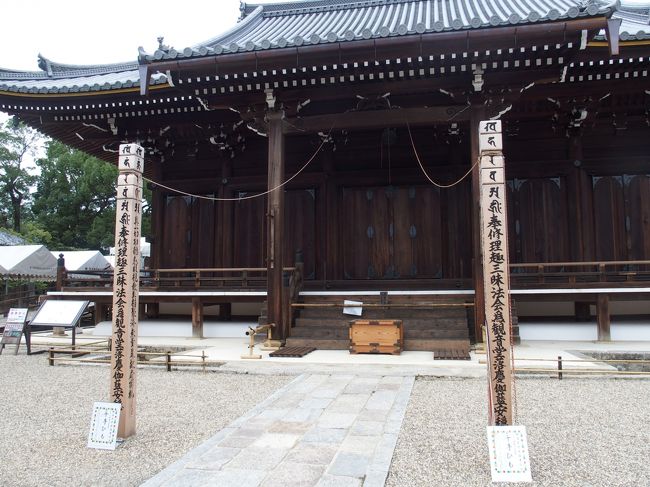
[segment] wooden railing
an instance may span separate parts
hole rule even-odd
[[[522,263],[510,264],[511,284],[516,287],[524,287],[528,285],[567,285],[571,287],[577,287],[583,285],[591,286],[605,283],[618,286],[635,285],[646,283],[650,284],[650,260],[637,260],[635,261],[608,261],[574,262]]]
[[[569,287],[592,286],[605,284],[618,286],[650,284],[650,260],[628,261],[556,262],[534,263],[518,263],[510,264],[511,284],[515,287],[564,285]],[[191,268],[189,269],[157,269],[141,271],[140,284],[142,290],[250,289],[265,290],[267,282],[267,268]],[[63,279],[63,286],[67,289],[112,287],[113,276],[111,272],[76,271]],[[299,266],[283,268],[299,288],[302,282]]]
[[[266,289],[267,281],[267,268],[189,268],[187,269],[163,269],[143,270],[140,274],[140,290],[156,290],[239,289]],[[83,288],[93,288],[112,287],[113,279],[113,273],[104,271],[75,271],[63,279],[63,288],[67,290]],[[291,276],[296,274],[296,267],[284,267],[284,272]]]

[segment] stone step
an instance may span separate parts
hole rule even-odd
[[[432,351],[438,349],[449,349],[457,347],[468,348],[470,344],[468,339],[435,339],[417,340],[405,339],[404,348],[405,351]],[[317,348],[319,350],[349,350],[350,345],[349,340],[318,339],[298,338],[292,337],[287,339],[286,346],[308,346]]]
[[[467,321],[455,318],[430,318],[426,319],[402,319],[404,328],[438,328],[461,329],[467,329]],[[295,323],[295,327],[320,327],[324,326],[331,327],[348,327],[351,320],[327,318],[302,318],[296,318]],[[369,319],[365,317],[361,319]]]
[[[320,350],[349,350],[349,339],[315,339],[305,338],[291,337],[286,340],[286,346],[299,346],[303,347],[305,346],[314,347]]]
[[[363,308],[362,315],[362,319],[394,319],[419,318],[427,318],[431,317],[442,318],[455,318],[466,319],[467,311],[465,308],[430,308],[426,309],[416,308]],[[294,310],[295,315],[306,318],[330,318],[353,319],[360,318],[353,315],[344,315],[341,308],[302,308],[296,307]]]
[[[321,328],[312,327],[308,328],[304,327],[296,327],[291,330],[291,338],[298,338],[327,339],[345,339],[349,337],[349,328],[327,327],[319,327]],[[405,327],[404,334],[405,339],[432,339],[436,338],[461,339],[468,337],[468,330],[442,329],[412,330]]]

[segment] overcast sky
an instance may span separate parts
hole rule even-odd
[[[179,49],[196,44],[214,37],[234,25],[239,17],[239,0],[111,0],[107,1],[87,0],[22,0],[18,1],[3,1],[0,9],[3,21],[0,30],[0,67],[21,70],[38,70],[37,59],[38,52],[53,61],[70,64],[89,64],[131,61],[136,59],[138,46],[142,46],[149,52],[153,52],[157,46],[156,37],[164,35],[166,44]]]

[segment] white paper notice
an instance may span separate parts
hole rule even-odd
[[[87,447],[90,448],[115,450],[117,441],[117,432],[121,407],[121,403],[111,403],[95,402],[93,409]]]
[[[28,310],[27,308],[11,308],[7,315],[7,323],[18,323],[22,324],[26,321]]]
[[[363,302],[360,302],[348,300],[344,300],[343,314],[358,316],[362,316],[362,308]]]
[[[488,426],[487,429],[490,463],[493,482],[532,482],[527,441],[527,434],[524,426]]]

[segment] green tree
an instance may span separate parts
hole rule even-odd
[[[15,232],[20,232],[23,216],[30,200],[30,189],[37,177],[29,172],[33,167],[28,167],[29,159],[35,155],[41,138],[40,134],[13,118],[0,127],[0,226],[12,228]]]
[[[115,166],[55,141],[46,144],[46,156],[35,162],[40,169],[32,210],[38,226],[52,235],[52,245],[62,248],[76,249],[89,248],[106,248],[113,245],[115,220],[115,198],[117,171]]]

